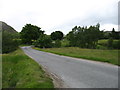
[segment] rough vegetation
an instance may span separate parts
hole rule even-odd
[[[0,21],[0,27],[1,31],[0,29],[1,36],[2,40],[1,38],[2,42],[1,45],[2,43],[2,53],[8,53],[13,51],[17,49],[19,44],[18,42],[19,34],[15,29],[5,23]]]
[[[105,62],[117,65],[120,65],[118,62],[118,56],[119,58],[118,52],[120,52],[120,50],[105,50],[91,49],[85,49],[77,47],[65,47],[61,48],[49,48],[45,49],[35,48],[34,49],[38,50],[52,53],[61,55],[73,57],[86,59],[98,61]]]
[[[17,49],[19,44],[17,39],[15,39],[15,34],[12,34],[8,32],[4,31],[2,33],[2,53],[8,53],[13,51]]]
[[[25,55],[22,50],[18,49],[17,51],[7,54],[3,54],[3,60],[2,65],[3,63],[2,72],[3,70],[2,75],[2,87],[5,88],[53,88],[53,84],[51,79],[48,76],[36,62],[28,57],[28,56]]]
[[[71,29],[73,30],[68,33],[68,34],[64,36],[64,34],[60,31],[56,31],[51,33],[51,35],[47,35],[43,33],[45,32],[41,30],[42,29],[34,25],[28,24],[25,25],[22,30],[20,34],[21,34],[21,37],[23,44],[32,44],[36,46],[36,47],[43,48],[48,48],[61,47],[65,46],[66,47],[78,47],[82,48],[97,49],[103,49],[104,47],[108,49],[118,49],[120,48],[119,46],[120,40],[119,42],[120,35],[119,37],[120,33],[120,32],[116,32],[114,28],[113,28],[111,32],[107,32],[109,33],[100,30],[100,24],[98,23],[97,25],[88,27],[86,26],[87,27],[76,26],[73,28]],[[105,47],[103,44],[99,44],[98,41],[100,40],[104,40],[102,39],[107,39],[107,44]],[[67,45],[64,44],[64,45],[60,42],[65,42],[63,41],[67,41]],[[115,42],[113,41],[118,40],[118,42]]]
[[[113,28],[111,32],[106,32],[99,29],[100,28],[100,24],[98,23],[97,25],[88,27],[75,26],[67,35],[65,35],[60,31],[56,31],[52,33],[50,34],[52,35],[46,35],[44,31],[39,27],[35,25],[30,24],[26,24],[22,29],[23,30],[19,33],[18,33],[10,26],[3,22],[0,22],[0,37],[2,37],[2,40],[0,38],[0,42],[2,41],[2,46],[3,62],[3,74],[2,72],[3,79],[2,77],[3,83],[3,88],[53,88],[53,84],[52,81],[45,73],[38,64],[28,57],[19,49],[15,51],[18,47],[20,45],[33,45],[39,48],[35,48],[35,49],[54,53],[56,54],[69,56],[73,57],[82,58],[99,61],[108,62],[114,64],[119,65],[118,60],[118,53],[120,48],[119,43],[120,45],[120,32],[116,32],[114,28]],[[3,53],[7,53],[5,54],[3,54]]]
[[[35,47],[44,48],[51,48],[52,46],[52,38],[51,40],[50,36],[48,36],[44,34],[43,35],[39,35],[41,36],[35,41],[34,41],[33,45],[37,46]]]

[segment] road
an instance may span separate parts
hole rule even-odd
[[[50,73],[56,76],[60,79],[62,80],[63,86],[65,88],[69,87],[70,88],[118,88],[118,66],[113,65],[105,63],[100,62],[92,61],[81,59],[74,58],[63,56],[53,54],[36,50],[35,50],[28,46],[24,47],[22,47],[22,49],[26,54],[37,62],[49,71],[49,73]]]

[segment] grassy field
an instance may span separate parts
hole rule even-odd
[[[101,39],[103,40],[98,40],[98,43],[107,43],[108,41],[108,39]],[[120,40],[118,40],[113,40],[113,42],[116,42]]]
[[[51,48],[45,49],[35,48],[33,49],[44,51],[53,53],[61,55],[73,57],[86,59],[98,61],[107,62],[113,64],[118,65],[118,51],[120,51],[120,50],[104,50],[90,49],[83,49],[75,47],[65,47],[63,48]]]
[[[3,54],[2,65],[3,66],[2,69],[3,70],[2,75],[2,87],[5,88],[52,88],[54,87],[52,81],[53,80],[49,78],[49,77],[36,62],[24,54],[22,50],[20,49],[19,49],[14,52],[7,54]]]
[[[106,46],[108,42],[108,39],[101,39],[103,40],[98,40],[98,44],[105,45]],[[119,40],[113,40],[113,44],[117,43]]]

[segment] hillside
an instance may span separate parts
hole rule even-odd
[[[13,33],[17,33],[17,32],[14,28],[9,25],[8,25],[4,22],[0,21],[0,31],[5,31]]]

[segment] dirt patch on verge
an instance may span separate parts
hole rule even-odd
[[[66,85],[65,85],[64,81],[59,77],[55,74],[51,73],[50,72],[47,68],[48,67],[42,66],[43,69],[48,76],[51,76],[49,77],[53,80],[54,88],[70,88]]]

